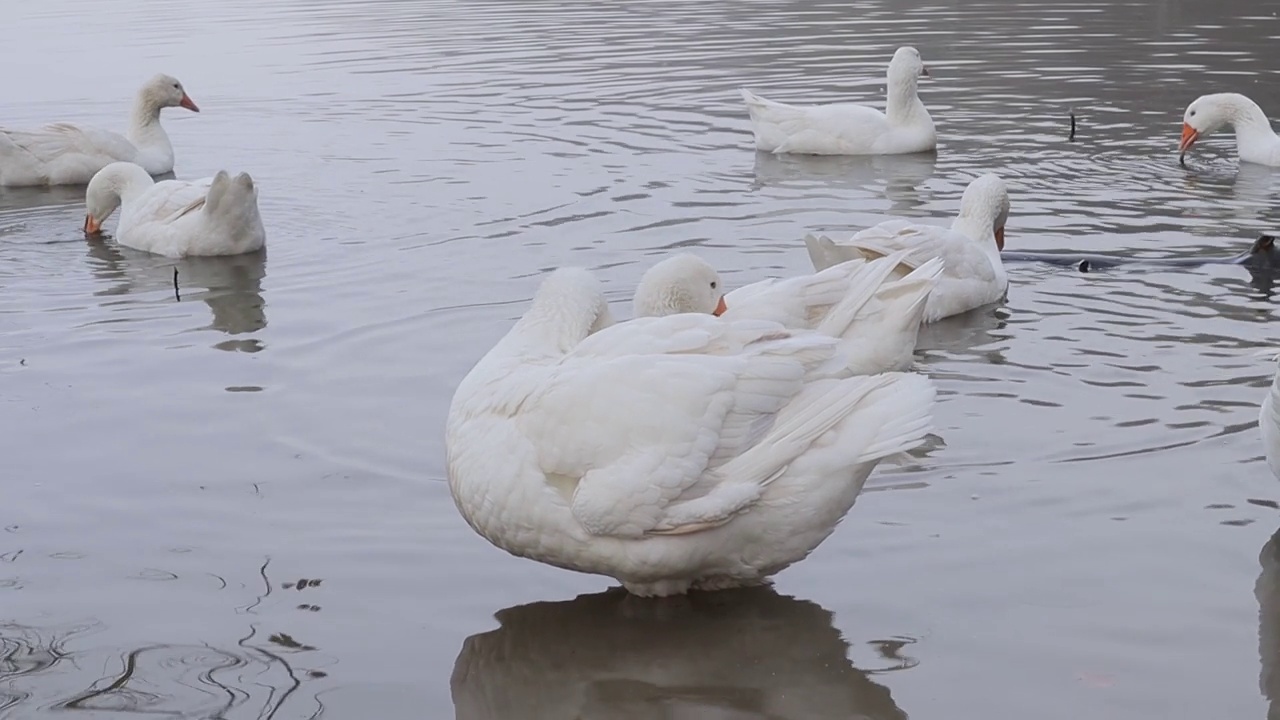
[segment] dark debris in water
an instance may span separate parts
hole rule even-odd
[[[1263,499],[1257,499],[1251,498],[1246,500],[1247,502],[1254,505],[1280,510],[1280,504],[1273,500]]]

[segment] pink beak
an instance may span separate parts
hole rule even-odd
[[[194,112],[198,112],[200,111],[198,107],[190,97],[184,92],[180,102],[180,106]]]

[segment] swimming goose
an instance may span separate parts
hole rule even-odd
[[[1280,165],[1280,139],[1272,129],[1266,114],[1254,101],[1239,93],[1216,93],[1202,96],[1193,101],[1184,112],[1184,120],[1179,150],[1184,156],[1198,140],[1225,126],[1231,126],[1235,132],[1238,160],[1275,167]]]
[[[233,178],[224,170],[212,177],[192,181],[166,180],[156,183],[141,166],[126,161],[109,164],[93,176],[86,191],[85,233],[90,236],[100,234],[102,224],[118,207],[122,207],[116,238],[121,245],[169,257],[229,255],[258,251],[265,244],[265,233],[257,204],[257,190],[251,177],[243,172]]]
[[[175,159],[170,139],[160,123],[161,109],[168,107],[182,107],[195,112],[200,112],[178,80],[161,73],[148,81],[137,94],[127,137],[111,131],[68,123],[58,123],[31,130],[0,129],[0,186],[78,185],[88,183],[94,174],[111,162],[129,161],[141,165],[150,175],[162,175],[173,171]]]
[[[902,253],[868,262],[860,259],[843,262],[813,274],[783,279],[769,279],[749,284],[723,295],[723,283],[712,265],[693,253],[680,253],[655,264],[642,276],[632,303],[636,317],[655,317],[687,312],[713,313],[728,319],[754,319],[776,321],[789,328],[814,330],[841,340],[839,348],[851,375],[865,375],[910,368],[926,301],[943,269],[943,260],[932,259],[903,279],[885,281],[907,252]]]
[[[508,553],[571,570],[614,577],[635,595],[656,596],[756,584],[805,557],[832,532],[853,504],[877,461],[921,444],[929,428],[935,389],[923,375],[897,374],[830,379],[837,341],[813,331],[791,330],[766,321],[733,321],[697,312],[612,323],[600,285],[586,269],[560,268],[543,280],[526,312],[459,384],[449,408],[445,434],[449,488],[459,511],[477,533]]]
[[[887,71],[887,100],[885,113],[866,105],[847,103],[806,106],[793,106],[769,100],[743,89],[741,93],[747,105],[757,150],[768,152],[822,155],[885,155],[923,152],[936,149],[936,132],[930,115],[917,94],[918,78],[929,75],[918,51],[912,47],[901,47],[894,54]]]
[[[826,237],[807,236],[805,242],[815,269],[821,270],[841,262],[858,258],[872,259],[904,251],[910,252],[894,273],[902,278],[931,258],[941,258],[946,265],[928,299],[923,321],[929,323],[1001,300],[1007,292],[1008,278],[1000,257],[1010,205],[1005,182],[993,174],[987,174],[972,181],[962,196],[959,213],[949,229],[900,219],[889,220],[859,232],[850,239],[836,242]]]

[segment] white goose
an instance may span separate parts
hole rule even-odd
[[[871,259],[905,251],[910,253],[895,272],[903,277],[932,258],[943,258],[945,267],[928,299],[923,321],[928,323],[999,301],[1006,295],[1008,278],[1000,257],[1010,205],[1006,185],[999,177],[988,173],[971,182],[962,196],[959,214],[949,229],[897,219],[883,222],[838,243],[826,237],[806,236],[805,241],[814,267],[820,270],[850,259],[862,258]]]
[[[153,176],[172,172],[175,161],[174,152],[169,138],[160,123],[160,111],[167,107],[182,107],[197,113],[199,109],[175,78],[161,73],[148,81],[137,94],[127,137],[105,130],[66,123],[58,123],[31,130],[0,129],[0,186],[78,185],[87,183],[98,171],[111,162],[126,161],[137,163]]]
[[[1239,93],[1216,93],[1202,96],[1193,101],[1184,112],[1184,120],[1179,150],[1184,154],[1201,138],[1225,126],[1231,126],[1235,131],[1238,157],[1240,161],[1272,166],[1280,166],[1280,139],[1272,129],[1266,114],[1253,100]]]
[[[770,279],[746,285],[723,295],[723,283],[712,266],[692,253],[679,253],[652,266],[642,277],[632,301],[636,317],[657,317],[686,312],[712,313],[728,319],[757,319],[778,322],[791,329],[812,329],[840,340],[839,352],[851,375],[866,375],[910,368],[927,299],[943,269],[942,259],[932,259],[903,279],[885,282],[907,252],[869,262],[860,259],[843,262],[816,273],[781,280]]]
[[[446,426],[447,471],[451,492],[462,516],[480,535],[507,552],[563,568],[617,578],[632,594],[663,595],[756,584],[803,558],[831,533],[851,507],[876,462],[922,443],[930,423],[935,390],[927,378],[909,373],[838,379],[824,378],[837,349],[835,339],[762,321],[730,321],[696,312],[612,324],[601,288],[588,271],[562,267],[545,278],[523,318],[467,373],[452,399]]]
[[[87,188],[84,230],[89,235],[100,234],[102,224],[118,207],[122,207],[116,238],[121,245],[169,257],[231,255],[256,251],[265,245],[265,232],[257,205],[257,190],[251,177],[243,172],[233,178],[224,170],[212,177],[193,181],[165,180],[158,183],[141,167],[132,163],[118,162],[108,165],[94,175]]]
[[[1259,430],[1263,443],[1265,455],[1268,465],[1276,478],[1280,480],[1280,367],[1278,367],[1268,391],[1261,404],[1259,416]],[[1274,360],[1280,357],[1280,353],[1277,349],[1263,350],[1259,355],[1269,356]]]
[[[929,75],[918,51],[912,47],[901,47],[895,53],[888,67],[886,112],[882,112],[870,106],[848,103],[807,106],[793,106],[765,99],[746,90],[741,91],[749,112],[757,150],[775,153],[826,155],[885,155],[923,152],[935,149],[937,142],[933,120],[917,94],[918,78]]]

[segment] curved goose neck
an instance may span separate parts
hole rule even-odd
[[[928,117],[928,113],[918,95],[918,77],[914,72],[898,70],[895,74],[895,68],[891,67],[888,74],[887,83],[887,94],[886,117],[891,123],[898,124],[905,123]]]
[[[1258,104],[1246,96],[1235,94],[1223,98],[1222,105],[1225,119],[1233,128],[1236,134],[1238,142],[1245,142],[1252,138],[1273,141],[1276,136],[1265,113]]]
[[[139,152],[138,163],[149,171],[158,174],[171,171],[174,160],[174,153],[170,139],[160,122],[162,105],[149,86],[140,90],[134,104],[127,137]]]
[[[595,331],[612,324],[608,306],[595,280],[584,272],[562,268],[547,278],[535,295],[529,309],[494,349],[501,348],[501,355],[522,357],[526,361],[559,358]]]
[[[118,162],[110,165],[92,180],[85,194],[117,198],[122,202],[127,203],[140,196],[155,184],[153,179],[144,169],[133,163]]]

